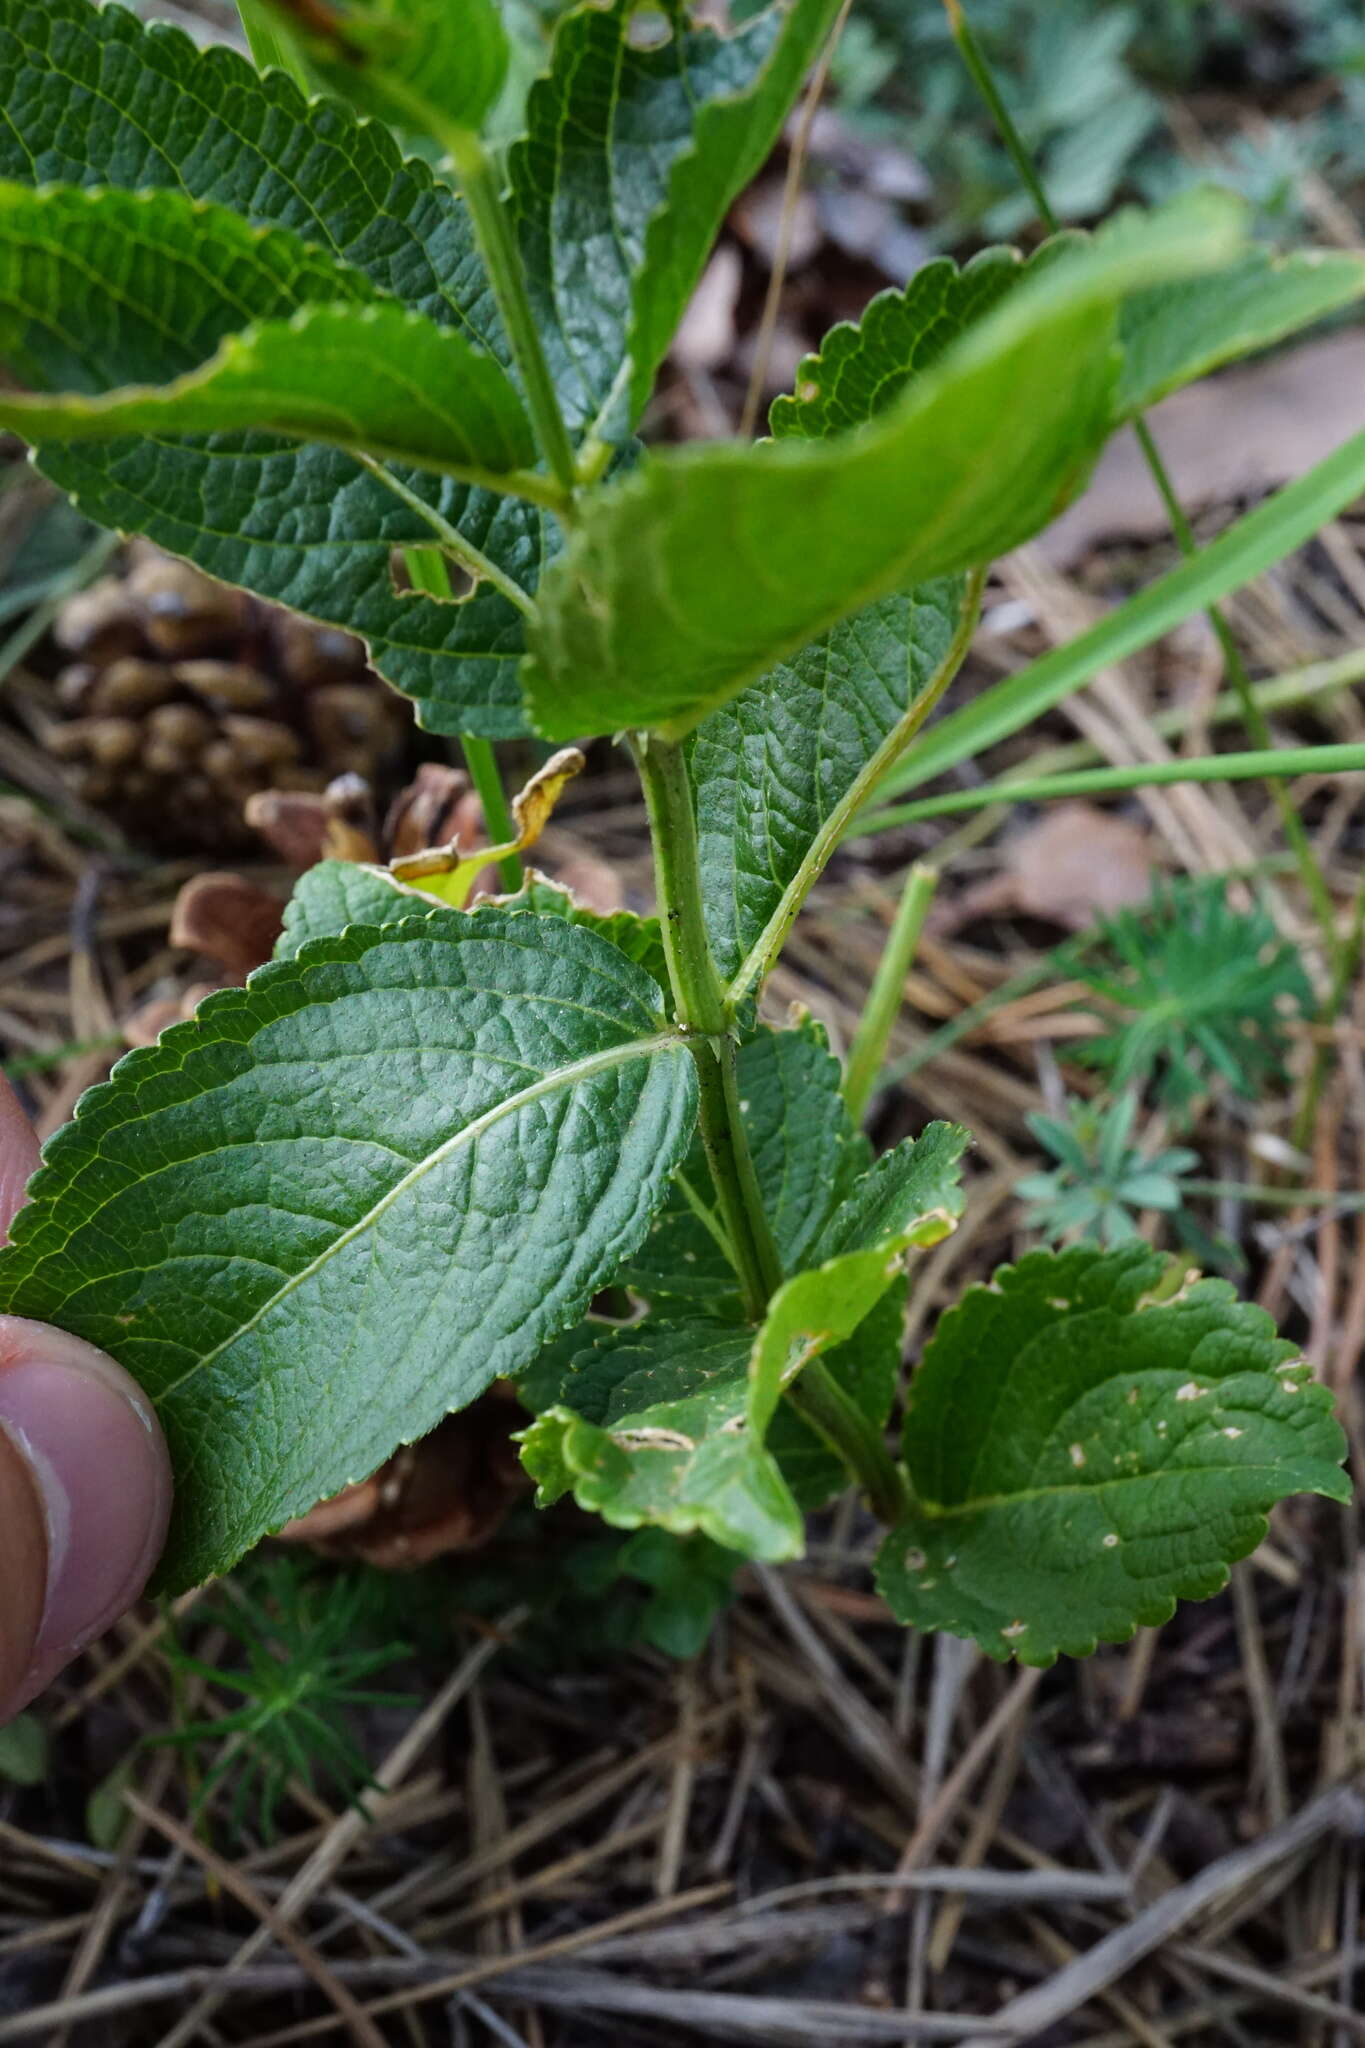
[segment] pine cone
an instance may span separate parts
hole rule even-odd
[[[393,787],[407,757],[410,718],[402,702],[367,670],[363,645],[348,634],[310,622],[215,582],[187,564],[139,542],[129,547],[122,572],[102,579],[70,600],[57,618],[53,640],[66,661],[58,673],[49,748],[65,765],[74,792],[144,844],[218,852],[250,846],[254,837],[242,814],[248,800],[265,792],[319,792],[338,775],[355,773],[378,787]]]

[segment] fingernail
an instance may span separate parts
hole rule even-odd
[[[164,1544],[170,1505],[169,1463],[160,1429],[146,1396],[111,1358],[78,1338],[26,1319],[0,1316],[0,1427],[23,1458],[41,1505],[47,1540],[46,1589],[31,1666],[20,1690],[31,1696],[139,1595]]]

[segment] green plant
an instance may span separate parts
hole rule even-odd
[[[1364,159],[1349,94],[1360,51],[1359,10],[1348,0],[1317,0],[1309,9],[1239,8],[1193,0],[1055,0],[1043,9],[1028,0],[971,0],[970,17],[1006,105],[1035,158],[1059,215],[1070,221],[1088,221],[1126,194],[1156,201],[1211,175],[1248,200],[1257,232],[1281,239],[1305,229],[1304,174],[1312,170],[1344,182],[1359,177]],[[930,231],[949,248],[968,238],[1017,234],[1029,219],[1007,153],[960,66],[944,6],[905,6],[901,0],[867,0],[857,62],[841,81],[845,115],[912,150],[934,181]],[[1317,85],[1326,105],[1249,139],[1209,140],[1208,163],[1191,165],[1165,120],[1162,98],[1203,83],[1263,100],[1266,86]],[[1292,43],[1283,36],[1284,14],[1297,15]],[[1336,82],[1345,105],[1322,92]]]
[[[829,337],[773,412],[771,442],[643,452],[634,430],[728,204],[764,159],[836,17],[836,0],[753,9],[730,38],[693,23],[682,0],[573,9],[501,168],[477,132],[502,91],[508,49],[492,0],[252,6],[294,78],[76,0],[0,0],[0,350],[27,389],[0,396],[0,416],[93,520],[145,532],[216,573],[357,631],[430,729],[489,742],[533,730],[552,742],[623,731],[642,780],[655,852],[659,921],[596,917],[538,881],[469,911],[470,862],[454,847],[392,872],[325,862],[299,884],[275,962],[120,1064],[52,1143],[0,1267],[0,1307],[59,1322],[115,1352],[148,1387],[170,1436],[180,1484],[163,1585],[192,1584],[506,1375],[532,1411],[523,1454],[546,1502],[568,1492],[621,1529],[660,1529],[770,1561],[799,1554],[803,1510],[853,1476],[889,1529],[880,1581],[898,1615],[1040,1663],[1128,1634],[1220,1584],[1287,1492],[1344,1497],[1341,1432],[1293,1350],[1219,1281],[1177,1288],[1145,1246],[1033,1254],[945,1316],[914,1378],[899,1455],[892,1452],[905,1256],[955,1227],[966,1132],[940,1123],[874,1159],[819,1031],[761,1023],[754,1001],[829,854],[897,763],[934,773],[1077,684],[1088,650],[989,693],[918,741],[970,642],[985,567],[1076,492],[1109,433],[1169,389],[1365,295],[1365,260],[1323,251],[1277,261],[1251,248],[1235,201],[1203,194],[1017,255],[935,264]],[[1163,584],[1117,631],[1158,631],[1348,500],[1365,474],[1365,440],[1352,443]],[[305,101],[296,79],[315,80],[434,138],[457,191],[334,98]],[[605,1324],[590,1304],[622,1281],[648,1304],[638,1322]],[[892,1013],[879,999],[850,1094],[864,1100]],[[526,792],[518,822],[542,815],[571,757]],[[395,550],[423,567],[395,582]]]
[[[288,1556],[271,1558],[249,1573],[239,1574],[194,1617],[197,1630],[210,1622],[232,1647],[207,1666],[185,1646],[182,1624],[173,1623],[162,1644],[180,1688],[192,1676],[241,1703],[210,1718],[184,1722],[153,1742],[189,1750],[195,1761],[196,1806],[204,1810],[218,1795],[227,1795],[226,1819],[230,1832],[239,1836],[250,1820],[264,1840],[274,1836],[277,1812],[292,1779],[310,1790],[324,1788],[354,1800],[373,1782],[370,1769],[347,1724],[348,1709],[407,1703],[404,1694],[375,1691],[364,1682],[406,1658],[409,1646],[382,1635],[385,1583],[378,1576],[357,1571],[340,1577]]]
[[[1148,1157],[1131,1141],[1138,1103],[1131,1092],[1106,1105],[1069,1099],[1062,1117],[1031,1113],[1026,1122],[1042,1147],[1058,1162],[1055,1169],[1027,1176],[1016,1183],[1015,1193],[1029,1205],[1025,1222],[1050,1240],[1093,1239],[1114,1246],[1138,1236],[1137,1217],[1144,1208],[1175,1214],[1183,1203],[1180,1180],[1198,1165],[1198,1156],[1186,1148],[1166,1148]]]
[[[1297,950],[1281,936],[1262,901],[1240,910],[1231,899],[1227,881],[1217,876],[1157,887],[1149,903],[1100,919],[1092,932],[1066,954],[1064,970],[1100,997],[1112,1028],[1078,1045],[1075,1057],[1102,1070],[1113,1090],[1152,1086],[1159,1101],[1183,1114],[1217,1082],[1253,1103],[1284,1072],[1291,1024],[1313,1015],[1313,991]]]

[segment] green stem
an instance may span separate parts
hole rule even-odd
[[[478,138],[469,131],[457,129],[442,137],[453,158],[475,234],[524,389],[531,420],[541,450],[571,508],[576,484],[574,455],[529,300],[521,257],[491,159]]]
[[[1001,98],[989,63],[959,0],[945,0],[951,29],[965,65],[998,128],[1003,143],[1045,226],[1054,233],[1060,225],[1032,158]],[[1327,962],[1335,970],[1343,948],[1336,931],[1336,912],[1327,883],[1306,831],[1282,782],[1268,776],[1269,786],[1321,931]],[[1249,736],[1258,750],[1267,751],[1272,747],[1270,731],[1256,701],[1241,651],[1217,604],[1208,605],[1206,615],[1219,642]],[[1201,552],[1158,448],[1144,418],[1140,414],[1132,421],[1147,465],[1160,494],[1182,554],[1191,561]]]
[[[284,26],[272,19],[261,0],[237,0],[237,8],[252,59],[257,69],[263,72],[268,68],[279,68],[291,77],[307,98],[314,90],[301,54],[293,38]]]
[[[817,1358],[809,1362],[787,1390],[787,1397],[803,1418],[816,1430],[855,1473],[871,1507],[880,1520],[892,1526],[902,1520],[911,1504],[907,1477],[890,1454],[882,1431],[857,1405],[834,1378],[823,1361]]]
[[[1002,142],[1041,219],[1052,233],[1059,225],[1032,159],[999,92],[991,67],[959,0],[944,0],[951,31],[965,66],[995,123]]]
[[[733,1015],[714,962],[705,926],[694,807],[684,748],[655,734],[635,733],[629,739],[643,785],[654,850],[657,896],[677,1023],[690,1038],[699,1084],[699,1123],[719,1207],[749,1320],[759,1322],[785,1277],[759,1187],[738,1094]],[[814,1358],[787,1392],[795,1405],[841,1457],[882,1519],[895,1523],[906,1509],[905,1483],[879,1431],[840,1388],[821,1360]]]
[[[632,735],[630,744],[643,787],[653,842],[657,896],[664,946],[679,1023],[704,1035],[718,1037],[730,1034],[732,1015],[713,960],[703,912],[698,842],[690,781],[683,746],[643,732]]]
[[[784,1276],[759,1191],[737,1095],[732,1019],[710,949],[704,921],[694,809],[683,747],[650,734],[637,734],[631,741],[645,796],[655,857],[656,892],[677,1023],[693,1036],[692,1049],[700,1085],[700,1130],[748,1317],[758,1322]]]
[[[482,807],[485,827],[492,845],[510,843],[517,835],[492,745],[486,738],[463,733],[458,737],[463,756]],[[445,553],[436,548],[405,548],[402,555],[413,589],[447,600],[452,594]],[[497,865],[503,889],[515,894],[524,880],[521,860],[515,852],[502,857]]]
[[[511,843],[517,836],[492,743],[484,737],[466,733],[458,737],[465,763],[479,797],[490,842],[495,845]],[[524,881],[523,865],[519,855],[514,852],[501,856],[496,866],[504,892],[517,893]]]
[[[1321,696],[1334,696],[1365,678],[1365,649],[1354,649],[1344,655],[1307,665],[1252,684],[1258,707],[1266,714],[1295,709]],[[1095,744],[1081,739],[1035,753],[1028,766],[1011,770],[993,783],[993,813],[1004,813],[1018,786],[1103,764],[1103,756]],[[1164,738],[1179,738],[1197,722],[1212,729],[1238,721],[1242,712],[1235,693],[1225,689],[1205,708],[1191,702],[1160,708],[1149,717],[1152,729]],[[901,821],[894,809],[867,810],[853,821],[852,836],[874,833]],[[897,785],[915,787],[919,778],[898,765],[885,777],[882,795],[888,799],[897,795]]]
[[[1341,1209],[1346,1214],[1365,1206],[1365,1195],[1345,1193],[1339,1190],[1274,1185],[1182,1176],[1180,1183],[1181,1192],[1211,1198],[1226,1198],[1249,1201],[1254,1204],[1280,1207],[1317,1206]]]
[[[848,1056],[842,1090],[845,1103],[853,1123],[861,1123],[886,1055],[890,1034],[904,997],[904,986],[938,880],[936,869],[917,863],[910,868],[887,943],[884,948]]]

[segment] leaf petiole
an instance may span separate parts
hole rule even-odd
[[[881,1429],[850,1398],[820,1358],[811,1359],[787,1390],[787,1398],[800,1415],[815,1429],[853,1471],[877,1518],[893,1528],[910,1508],[910,1491],[906,1474],[891,1456]]]
[[[450,153],[518,371],[537,441],[564,495],[558,516],[568,521],[577,484],[575,457],[530,303],[521,257],[490,157],[476,134],[454,127],[440,137]]]

